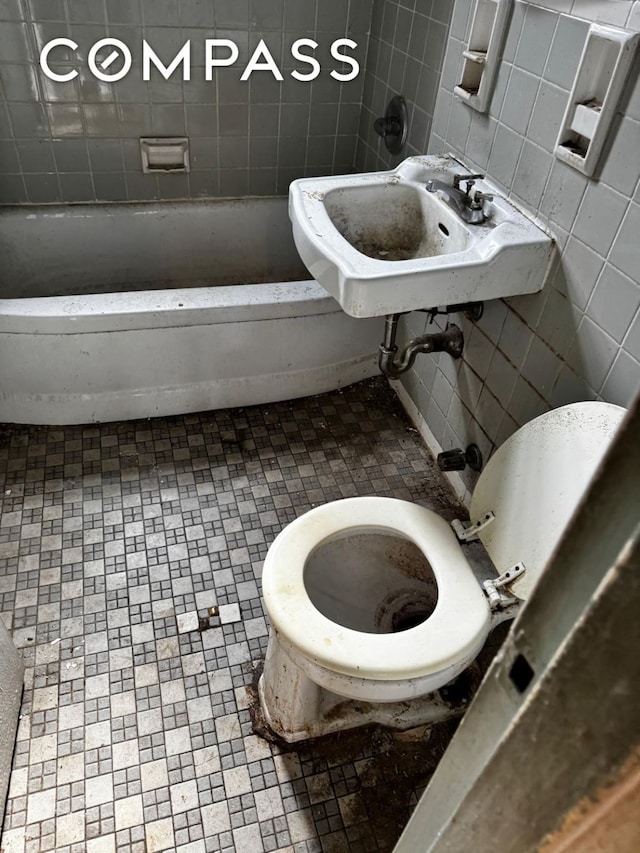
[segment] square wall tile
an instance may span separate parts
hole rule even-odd
[[[624,342],[624,348],[634,357],[636,361],[640,361],[640,313],[636,313]]]
[[[57,175],[54,173],[25,174],[24,179],[29,201],[33,203],[48,203],[57,202],[61,200],[60,188]]]
[[[141,13],[140,0],[107,0],[106,6],[107,18],[110,23],[137,25],[141,23]],[[184,4],[188,0],[180,0]]]
[[[47,140],[42,139],[34,141],[22,140],[17,143],[17,150],[22,171],[26,173],[41,172],[55,172],[56,166],[53,151],[53,145]],[[6,163],[3,157],[2,163]]]
[[[505,186],[509,186],[513,179],[523,143],[523,137],[501,124],[497,128],[488,165],[488,174]]]
[[[618,348],[615,341],[589,318],[585,316],[579,326],[577,332],[576,339],[568,355],[569,366],[591,386],[598,394],[605,379],[616,358]]]
[[[624,407],[629,407],[640,390],[640,364],[628,353],[621,349],[602,389],[602,396],[608,401]]]
[[[515,65],[538,76],[542,75],[558,20],[558,15],[551,11],[532,4],[527,4],[525,18],[520,38],[514,60]]]
[[[557,378],[551,396],[551,404],[554,408],[570,404],[571,403],[596,399],[596,394],[586,381],[577,375],[568,365],[564,365]]]
[[[542,397],[548,400],[556,378],[561,368],[561,361],[558,357],[537,335],[533,339],[522,369],[522,375]]]
[[[142,7],[145,26],[154,26],[173,27],[178,25],[178,0],[142,0]]]
[[[589,182],[574,224],[572,233],[583,242],[605,258],[608,254],[626,211],[629,203],[627,198],[610,189],[603,182]]]
[[[587,22],[565,15],[560,15],[545,69],[544,76],[546,80],[570,91],[572,86],[589,27]]]
[[[23,204],[28,201],[27,192],[25,185],[23,174],[6,174],[0,174],[0,203],[7,204]]]
[[[609,260],[631,279],[637,282],[638,276],[638,266],[637,262],[638,252],[638,235],[640,231],[640,205],[632,202],[629,206],[609,256]]]
[[[0,3],[0,20],[5,21],[24,21],[24,12],[20,0],[3,0]]]
[[[58,176],[61,192],[61,200],[67,202],[88,202],[95,199],[95,190],[91,173],[87,172],[77,172],[79,173],[68,172]]]
[[[515,0],[503,51],[503,61],[509,63],[513,63],[521,36],[527,9],[529,4],[520,0]],[[474,8],[474,4],[470,4],[472,11]]]
[[[46,138],[49,133],[49,128],[46,115],[41,105],[36,103],[14,103],[9,105],[9,113],[14,135],[17,139]],[[49,112],[49,118],[51,118],[51,112]]]
[[[217,28],[242,29],[247,29],[249,24],[249,0],[216,0],[215,7],[215,24]]]
[[[32,20],[53,21],[66,21],[66,16],[64,4],[64,0],[27,0],[27,4]]]
[[[554,160],[549,178],[540,207],[541,213],[550,220],[568,231],[572,228],[575,217],[578,210],[587,185],[587,179],[575,170],[558,160]]]
[[[527,131],[528,139],[538,144],[550,152],[554,151],[568,100],[568,92],[542,79],[536,98]]]
[[[617,341],[622,342],[640,305],[640,282],[632,280],[614,268],[611,264],[606,264],[598,280],[587,309],[589,317],[601,328]]]
[[[67,0],[67,5],[68,19],[70,22],[91,23],[99,23],[101,24],[105,22],[105,4],[100,0]],[[132,5],[135,5],[135,0]]]
[[[566,357],[575,337],[578,324],[582,314],[574,308],[568,298],[554,287],[553,283],[549,283],[550,292],[544,307],[537,330],[537,335],[556,353],[562,358]]]
[[[500,115],[500,121],[519,134],[524,134],[528,126],[531,116],[539,85],[539,78],[514,66],[511,73]]]
[[[5,21],[0,28],[0,54],[3,62],[21,62],[28,61],[31,57],[28,26],[24,23],[14,23]]]
[[[0,82],[7,101],[23,102],[28,101],[37,101],[39,97],[36,74],[33,64],[11,64],[3,62],[0,66]]]
[[[532,208],[537,210],[553,163],[552,157],[547,151],[532,143],[525,140],[514,176],[512,186],[513,192]]]
[[[633,190],[640,179],[640,164],[638,160],[637,153],[640,148],[640,121],[635,120],[628,117],[622,118],[618,117],[618,121],[614,125],[612,137],[603,154],[604,162],[602,166],[600,177],[602,182],[614,188],[627,197]]]
[[[72,172],[88,172],[90,167],[86,140],[64,139],[58,139],[53,141],[53,150],[56,168],[59,173]]]
[[[15,173],[19,173],[21,170],[21,163],[18,156],[18,148],[13,140],[7,140],[3,141],[0,141],[0,161],[4,166],[6,172]]]
[[[495,119],[490,116],[478,113],[473,117],[466,147],[466,154],[481,171],[486,171],[487,169],[492,147],[497,129],[497,123]]]
[[[602,257],[597,254],[584,244],[571,236],[562,255],[560,278],[558,284],[559,288],[580,311],[585,311],[596,281],[604,264]]]

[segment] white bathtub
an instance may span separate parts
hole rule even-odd
[[[0,422],[43,424],[73,424],[130,419],[273,402],[333,390],[377,373],[376,352],[382,334],[381,321],[350,319],[303,268],[292,241],[285,198],[254,199],[141,204],[0,207]]]

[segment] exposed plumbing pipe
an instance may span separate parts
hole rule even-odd
[[[398,321],[402,314],[388,314],[385,319],[385,333],[384,340],[379,349],[379,366],[383,374],[391,378],[397,378],[412,367],[416,358],[419,353],[446,352],[455,359],[459,359],[463,353],[464,338],[461,329],[454,324],[448,324],[446,330],[442,332],[421,335],[410,340],[402,352],[398,354],[398,347],[395,343]]]

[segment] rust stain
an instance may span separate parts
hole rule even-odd
[[[637,853],[640,847],[640,753],[639,746],[610,781],[599,788],[593,796],[583,797],[566,815],[560,828],[549,837],[537,853],[615,853]]]

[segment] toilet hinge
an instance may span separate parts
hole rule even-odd
[[[483,588],[489,600],[490,609],[494,610],[502,606],[506,606],[517,601],[516,597],[508,594],[502,591],[505,586],[513,581],[526,570],[524,564],[520,562],[502,574],[497,578],[483,581]]]
[[[458,539],[464,542],[474,541],[478,538],[477,534],[495,520],[495,515],[493,511],[489,511],[482,516],[479,520],[471,523],[466,523],[458,519],[452,520],[451,525]]]

